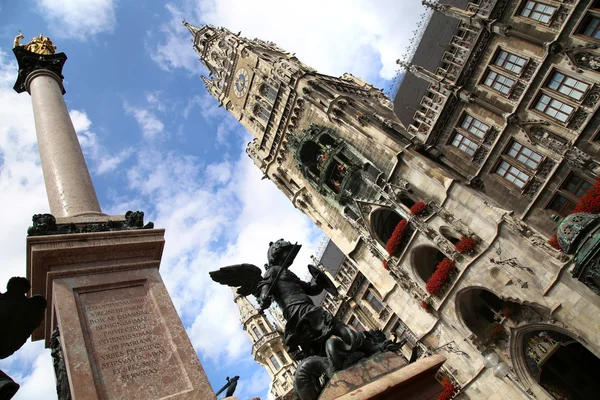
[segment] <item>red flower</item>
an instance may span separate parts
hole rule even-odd
[[[422,201],[419,201],[413,205],[410,209],[410,214],[413,215],[419,215],[423,213],[427,208],[427,204]]]
[[[426,283],[426,291],[433,295],[437,295],[441,293],[444,287],[449,280],[456,269],[455,264],[453,261],[445,257],[436,267],[436,269]]]
[[[444,376],[442,379],[442,383],[443,389],[442,393],[437,397],[437,400],[448,400],[452,398],[452,397],[457,391],[458,390],[449,379],[449,378]]]
[[[579,200],[577,205],[570,213],[577,213],[582,212],[596,214],[600,214],[600,179],[596,181],[593,187],[588,190]]]
[[[498,322],[494,322],[489,325],[485,332],[485,336],[487,340],[493,343],[495,343],[505,338],[506,334],[506,330],[505,332],[503,325]]]
[[[425,311],[430,312],[431,310],[431,306],[427,301],[423,300],[421,303],[421,306]]]
[[[558,242],[557,234],[556,233],[548,240],[548,244],[552,247],[556,249],[561,250],[561,248]]]
[[[505,318],[509,318],[512,313],[512,310],[508,307],[504,307],[501,312],[501,315]]]
[[[469,254],[471,254],[474,250],[476,246],[476,241],[471,238],[466,236],[462,236],[460,241],[455,244],[455,247],[458,252],[462,254],[464,253]]]
[[[400,252],[401,248],[400,247],[402,243],[402,239],[407,226],[407,221],[403,219],[398,223],[393,232],[386,245],[386,249],[389,255],[393,256]]]
[[[382,260],[382,262],[384,269],[388,270],[388,271],[390,270],[387,260],[383,259],[385,260]]]

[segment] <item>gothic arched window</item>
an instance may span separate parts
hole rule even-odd
[[[265,96],[269,101],[274,102],[277,96],[277,90],[269,85],[265,84],[261,85],[260,90],[261,95]]]
[[[256,104],[253,109],[253,111],[254,115],[266,122],[268,122],[270,114],[270,110],[268,110],[264,107],[258,104]]]

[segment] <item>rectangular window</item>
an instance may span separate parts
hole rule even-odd
[[[575,100],[581,100],[583,96],[588,89],[589,85],[571,77],[563,74],[559,72],[554,72],[546,86],[551,89],[570,97]]]
[[[261,322],[258,323],[259,328],[264,335],[265,333],[266,335],[267,331],[263,323]]]
[[[519,188],[523,188],[529,179],[531,177],[517,168],[511,165],[505,161],[501,161],[496,169],[496,173]]]
[[[548,205],[547,208],[556,212],[559,216],[565,217],[570,214],[571,210],[575,207],[576,203],[572,201],[568,198],[564,196],[557,192]]]
[[[576,205],[579,200],[588,190],[592,188],[592,183],[571,172],[561,185],[558,191],[547,205],[547,208],[554,211],[558,214],[564,217],[570,213]]]
[[[590,17],[587,22],[587,23],[584,28],[583,33],[585,35],[593,38],[600,39],[600,18],[596,17]]]
[[[507,154],[520,162],[533,169],[537,169],[542,159],[541,155],[524,146],[517,142],[513,141],[510,146],[506,153]]]
[[[504,94],[508,94],[515,82],[514,80],[504,76],[494,71],[489,71],[484,82],[485,85],[490,87]]]
[[[535,20],[545,24],[548,24],[557,8],[553,6],[543,3],[536,1],[527,1],[522,9],[520,14],[521,16]]]
[[[586,180],[572,173],[571,173],[561,186],[564,191],[568,192],[574,196],[578,199],[586,193],[593,185]]]
[[[363,332],[366,330],[364,326],[361,322],[356,316],[352,316],[350,320],[349,319],[349,324],[355,331],[359,332]]]
[[[543,94],[538,99],[534,107],[545,114],[562,122],[566,122],[567,120],[574,110],[574,107],[564,103],[547,95]]]
[[[284,352],[278,351],[276,352],[277,356],[283,365],[287,364],[287,361],[283,353]]]
[[[486,134],[490,127],[482,122],[475,118],[470,115],[466,114],[461,123],[461,127],[467,131],[479,137],[479,138],[483,138],[485,134]]]
[[[505,51],[501,49],[494,60],[494,64],[511,72],[516,74],[520,74],[527,61],[526,59]]]
[[[278,371],[281,367],[275,355],[272,355],[270,358],[270,360],[273,366],[275,371]]]
[[[257,339],[257,340],[262,338],[262,334],[259,331],[255,325],[254,327],[253,325],[252,330],[254,333]]]
[[[366,298],[367,301],[376,312],[380,313],[384,308],[384,307],[382,303],[377,296],[374,295],[372,291],[369,290],[367,293]]]
[[[477,143],[474,142],[459,133],[456,133],[451,143],[452,146],[456,147],[460,150],[471,156],[473,156],[478,147]]]

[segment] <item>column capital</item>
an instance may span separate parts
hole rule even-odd
[[[31,95],[30,88],[31,82],[36,78],[40,76],[47,76],[53,78],[58,84],[60,88],[63,96],[66,92],[63,85],[62,76],[60,76],[54,72],[50,70],[46,69],[36,69],[29,73],[25,79],[24,83],[24,87],[27,92]]]
[[[48,71],[42,74],[50,76],[58,80],[63,95],[65,92],[62,82],[64,78],[62,74],[62,69],[68,57],[64,53],[52,54],[39,54],[27,50],[21,46],[13,48],[13,52],[17,60],[19,69],[17,79],[13,88],[17,93],[21,93],[25,91],[29,91],[29,84],[31,81],[30,75],[35,72],[42,71]]]

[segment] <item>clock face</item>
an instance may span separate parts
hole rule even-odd
[[[247,69],[241,68],[234,74],[234,83],[233,87],[235,95],[239,98],[243,97],[247,91],[249,82]]]

